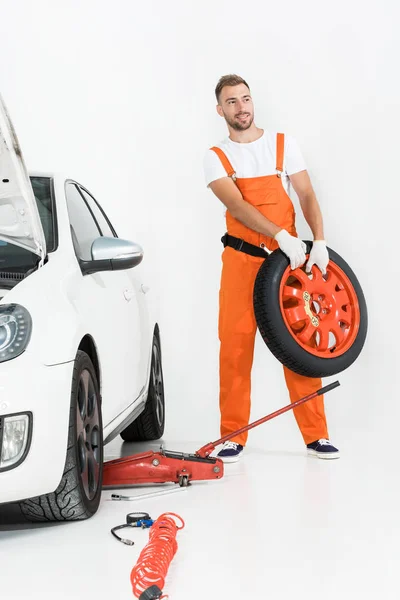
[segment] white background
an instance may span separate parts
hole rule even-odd
[[[166,434],[170,439],[207,441],[219,437],[217,324],[221,245],[220,238],[225,230],[222,205],[204,186],[202,166],[204,151],[226,135],[225,123],[215,112],[214,86],[221,75],[236,72],[249,81],[255,105],[257,126],[282,131],[295,135],[305,156],[323,213],[327,242],[352,266],[365,292],[370,316],[368,341],[360,358],[349,370],[337,377],[343,385],[325,398],[331,437],[340,447],[351,447],[356,434],[368,446],[386,444],[397,428],[399,405],[396,380],[399,361],[398,209],[399,101],[397,10],[395,1],[366,2],[337,0],[333,3],[289,0],[277,3],[204,0],[200,3],[178,1],[28,1],[0,2],[0,53],[1,93],[10,110],[29,169],[62,170],[88,187],[104,207],[120,235],[142,243],[148,277],[160,315],[168,409]],[[258,337],[253,377],[253,418],[257,418],[289,402],[280,365]],[[302,448],[302,439],[290,413],[251,433],[249,442],[273,449]],[[299,234],[309,239],[309,230],[299,214]]]

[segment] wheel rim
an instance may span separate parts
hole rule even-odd
[[[84,491],[88,499],[92,500],[96,494],[99,485],[100,471],[100,424],[98,400],[92,376],[88,370],[83,370],[80,376],[78,391],[77,410],[77,443],[78,465],[81,480]]]
[[[158,346],[154,342],[152,353],[152,370],[151,374],[152,378],[152,387],[154,394],[155,408],[156,412],[157,420],[160,426],[162,425],[164,417],[164,401],[163,378],[162,371],[161,358]]]
[[[328,265],[326,276],[322,274],[318,267],[313,266],[310,274],[305,273],[305,267],[291,271],[289,266],[285,271],[281,281],[279,296],[281,312],[289,332],[299,345],[308,352],[321,358],[335,358],[347,352],[354,342],[358,333],[360,322],[359,304],[356,293],[348,277],[338,265],[330,261]]]

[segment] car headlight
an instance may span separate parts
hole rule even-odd
[[[29,449],[29,444],[31,436],[31,412],[24,414],[18,414],[0,417],[0,471],[9,469],[15,467],[24,460]]]
[[[6,305],[0,305],[0,362],[5,362],[18,356],[24,352],[29,342],[32,329],[32,320],[29,313],[23,306],[15,304],[10,304]]]

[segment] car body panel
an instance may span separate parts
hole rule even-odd
[[[31,351],[26,351],[23,355],[9,362],[6,369],[0,368],[0,411],[2,415],[28,412],[32,412],[32,434],[29,451],[24,461],[17,467],[0,473],[0,503],[12,502],[54,491],[60,482],[65,464],[69,419],[69,412],[71,393],[71,385],[74,362],[46,368]]]

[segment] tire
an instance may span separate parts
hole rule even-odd
[[[308,286],[305,276],[305,264],[301,270],[290,271],[290,261],[280,249],[273,251],[262,264],[256,278],[253,297],[256,322],[262,338],[275,357],[285,366],[297,374],[314,378],[331,376],[340,373],[352,365],[361,352],[366,339],[368,324],[367,308],[363,292],[355,275],[349,266],[336,252],[328,248],[330,260],[327,270],[327,276],[323,277],[318,268],[313,266],[313,278],[323,291],[328,282],[333,292],[334,303],[329,304],[329,294],[326,294],[327,301],[322,312],[327,313],[332,312],[332,321],[340,337],[333,337],[334,341],[332,346],[326,346],[326,332],[324,336],[324,348],[318,351],[322,338],[315,337],[325,318],[317,312],[319,302],[314,302],[314,295],[308,296],[308,313],[305,309],[304,291],[298,292],[294,290],[297,275]],[[296,319],[304,311],[304,321],[298,321],[296,332],[294,316],[292,326],[288,321],[288,298],[292,293],[296,298]],[[307,325],[313,333],[312,344],[299,342],[299,332],[304,331]],[[337,297],[343,289],[351,301],[342,306]],[[335,281],[344,281],[343,288],[339,286],[333,287]],[[313,242],[307,241],[307,259]],[[348,321],[334,321],[339,314]],[[317,300],[325,301],[325,295],[320,295]],[[293,281],[290,285],[288,277],[289,273]],[[323,329],[328,330],[328,319]]]
[[[160,439],[164,433],[165,423],[165,401],[161,349],[161,345],[159,336],[156,331],[153,337],[151,366],[148,396],[145,408],[138,418],[123,430],[120,434],[123,440],[128,442],[141,441],[150,441]]]
[[[75,362],[72,381],[67,453],[63,476],[59,485],[54,492],[30,499],[20,503],[21,510],[28,520],[44,522],[51,521],[71,521],[82,520],[92,517],[98,509],[101,497],[103,473],[103,433],[100,394],[96,374],[92,363],[88,355],[78,350]]]

